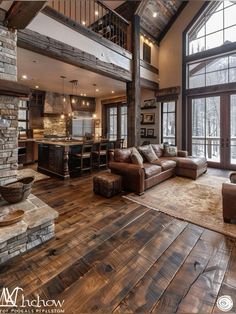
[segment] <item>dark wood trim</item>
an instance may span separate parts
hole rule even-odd
[[[167,33],[177,19],[188,3],[190,1],[183,1],[182,3],[175,14],[173,15],[168,23],[165,27],[164,30],[157,39],[158,42],[160,43]]]
[[[120,103],[127,103],[127,99],[126,95],[122,96],[119,96],[114,98],[110,98],[102,100],[101,103],[103,105],[111,104]]]
[[[27,27],[27,26],[39,12],[43,7],[46,3],[48,1],[14,1],[8,12],[7,12],[4,24],[6,26],[10,29],[23,29]]]
[[[132,70],[133,68],[132,75],[132,82],[127,84],[127,95],[128,115],[128,119],[127,123],[128,127],[128,147],[134,146],[138,146],[140,143],[140,131],[141,99],[141,91],[140,68],[140,18],[138,15],[134,15],[132,22],[132,40],[133,48],[132,46],[133,55]]]
[[[140,60],[140,66],[154,73],[159,75],[159,69],[148,63],[141,59]]]
[[[140,77],[140,81],[141,87],[152,90],[157,91],[159,88],[159,84],[153,81],[147,80],[149,79],[141,78]]]
[[[236,91],[236,83],[225,83],[227,84],[222,84],[218,85],[203,87],[190,89],[185,91],[187,92],[184,94],[189,97],[190,96],[197,96],[213,94],[218,93],[228,92],[232,91]]]
[[[98,59],[94,56],[83,51],[77,48],[71,47],[71,46],[59,41],[27,29],[27,30],[18,31],[18,39],[17,43],[19,47],[41,54],[48,57],[53,58],[66,63],[86,69],[124,82],[131,81],[131,72],[116,65],[110,63],[104,62]]]
[[[9,81],[0,79],[0,95],[4,95],[18,97],[29,97],[30,93],[30,88],[13,81]]]
[[[188,147],[189,135],[189,126],[188,111],[188,107],[186,93],[186,35],[191,26],[196,22],[199,17],[211,1],[205,1],[194,17],[187,26],[182,35],[182,149],[187,149]]]
[[[128,51],[117,45],[100,35],[83,26],[53,9],[53,8],[47,6],[42,10],[42,14],[43,13],[49,17],[61,23],[79,33],[91,39],[108,48],[116,52],[129,59],[132,59],[132,54]]]
[[[190,55],[186,56],[185,57],[183,60],[188,63],[197,60],[206,59],[208,58],[217,56],[231,52],[232,52],[236,51],[236,42],[232,43],[230,43],[223,45],[219,47],[214,48],[204,51]]]

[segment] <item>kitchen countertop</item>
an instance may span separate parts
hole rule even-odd
[[[37,140],[36,142],[39,144],[43,144],[54,145],[68,147],[68,146],[81,145],[83,144],[83,141],[71,140],[49,140],[43,139],[45,140]]]

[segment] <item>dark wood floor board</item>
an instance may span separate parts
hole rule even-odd
[[[101,260],[110,252],[116,248],[120,244],[128,240],[130,236],[142,226],[146,224],[155,217],[161,215],[151,210],[145,215],[142,215],[130,224],[106,241],[101,244],[91,251],[86,254],[82,259],[78,261],[54,278],[45,284],[40,290],[36,289],[35,294],[46,295],[50,298],[54,298],[54,293],[53,295],[49,294],[56,291],[61,293],[73,283],[81,277],[80,274],[85,274],[92,266],[95,262]],[[57,290],[53,287],[58,287]]]
[[[59,218],[56,223],[56,234],[55,238],[25,254],[17,257],[0,266],[0,287],[5,286],[12,289],[19,286],[24,288],[24,295],[30,299],[35,299],[37,295],[45,299],[65,299],[65,314],[77,314],[97,312],[108,313],[114,312],[119,313],[174,313],[178,312],[193,313],[219,313],[216,304],[217,298],[222,295],[230,295],[236,305],[236,251],[235,240],[213,231],[182,221],[132,202],[120,194],[108,199],[94,193],[92,185],[93,174],[68,180],[50,179],[36,182],[33,187],[33,193],[59,212]],[[235,306],[232,311],[236,312]]]
[[[176,275],[156,305],[153,309],[153,313],[174,313],[183,308],[181,307],[187,297],[191,297],[194,290],[198,291],[198,282],[205,283],[201,287],[201,292],[207,296],[211,294],[211,288],[212,290],[212,296],[214,296],[215,298],[214,289],[218,290],[218,282],[223,280],[222,275],[226,269],[229,256],[229,252],[220,249],[222,241],[218,241],[218,247],[217,249],[216,239],[219,240],[219,234],[215,233],[215,239],[212,234],[208,240],[205,235],[210,233],[205,229],[201,237]],[[205,301],[204,296],[200,293],[199,297],[195,295],[195,300],[191,299],[191,305],[186,311],[191,313],[195,311],[194,302],[200,306]],[[206,311],[205,311],[197,313],[211,313]],[[225,237],[220,234],[221,239]],[[208,276],[209,273],[210,279]]]
[[[159,233],[146,244],[139,252],[141,255],[153,262],[155,262],[165,251],[178,236],[186,227],[188,223],[183,221],[179,221],[175,219],[166,227],[165,231]]]
[[[227,271],[224,278],[220,289],[218,295],[218,297],[225,296],[225,295],[230,296],[233,302],[233,306],[230,312],[231,313],[236,313],[236,246],[234,245],[230,258],[228,265]],[[215,313],[220,313],[220,312],[216,304],[215,302],[215,304],[212,313],[217,314]]]
[[[155,263],[144,276],[140,281],[121,303],[115,310],[114,313],[149,313],[160,298],[182,265],[197,242],[203,230],[200,227],[197,234],[197,229],[193,230],[187,227],[175,240],[159,259]]]

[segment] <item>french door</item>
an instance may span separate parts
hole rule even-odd
[[[189,99],[189,119],[190,125],[189,150],[193,156],[205,156],[207,159],[210,166],[226,169],[236,169],[236,93],[223,93],[214,95],[193,97]]]

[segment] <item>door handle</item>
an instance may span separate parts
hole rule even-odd
[[[228,149],[229,145],[229,138],[227,138],[226,141],[226,146]]]
[[[221,148],[224,148],[224,139],[221,139]]]

